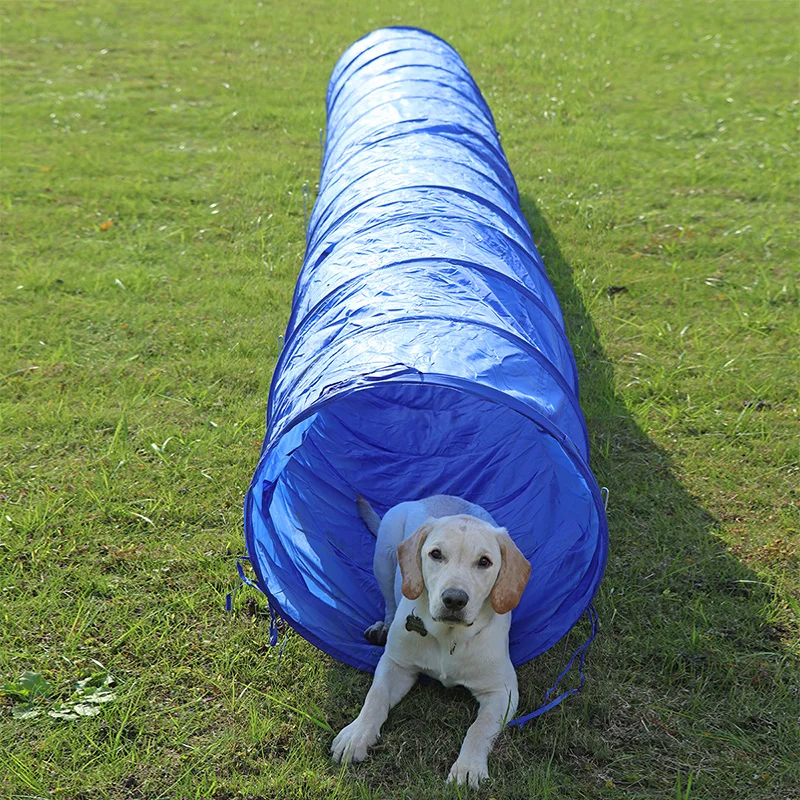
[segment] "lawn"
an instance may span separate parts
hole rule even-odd
[[[0,795],[21,798],[403,798],[466,797],[443,782],[476,707],[466,693],[421,685],[390,715],[381,744],[363,766],[341,770],[328,759],[332,734],[357,714],[370,678],[325,656],[289,631],[270,649],[267,610],[256,592],[243,588],[226,616],[225,595],[237,585],[235,558],[243,551],[242,502],[260,451],[267,393],[304,248],[303,184],[315,195],[326,82],[338,56],[357,37],[380,25],[411,24],[433,30],[458,48],[493,110],[534,236],[562,303],[576,356],[597,481],[610,488],[611,557],[597,601],[602,630],[589,655],[584,691],[521,730],[504,732],[490,761],[491,780],[476,796],[488,798],[641,798],[787,800],[800,794],[800,631],[798,207],[798,6],[793,2],[554,2],[210,2],[9,0],[2,8],[0,366]],[[587,628],[584,621],[567,641],[519,670],[522,711],[534,709]]]

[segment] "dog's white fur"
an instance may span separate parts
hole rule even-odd
[[[377,538],[373,569],[386,602],[386,617],[366,630],[367,639],[378,642],[388,630],[387,646],[376,668],[375,677],[358,718],[339,732],[331,748],[335,761],[363,761],[369,747],[375,744],[390,710],[411,689],[420,673],[436,678],[447,687],[462,685],[471,691],[480,704],[478,716],[467,732],[459,755],[449,772],[448,781],[475,786],[488,775],[487,757],[505,722],[514,716],[518,701],[517,677],[507,650],[511,611],[518,603],[530,573],[530,565],[503,528],[499,528],[485,509],[457,497],[440,495],[419,501],[402,503],[390,509],[381,521],[365,500],[358,498],[359,512]],[[420,619],[428,635],[406,628],[407,617],[413,614]]]

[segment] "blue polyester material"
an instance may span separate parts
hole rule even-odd
[[[276,365],[269,397],[266,438],[244,508],[247,550],[259,584],[278,613],[309,641],[343,662],[371,672],[383,651],[364,640],[363,631],[385,613],[372,566],[375,541],[356,513],[356,491],[366,497],[381,515],[395,503],[441,493],[459,495],[486,508],[509,532],[532,565],[532,576],[512,619],[510,653],[516,666],[545,651],[569,631],[593,599],[605,567],[608,535],[603,501],[589,468],[586,426],[579,406],[576,364],[565,334],[560,306],[536,249],[490,111],[460,56],[443,40],[418,29],[393,28],[374,31],[347,49],[334,68],[327,94],[328,129],[319,192],[310,220],[305,260],[298,279],[283,350]]]

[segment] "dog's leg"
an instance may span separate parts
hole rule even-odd
[[[388,716],[389,710],[405,696],[417,680],[417,672],[401,667],[384,653],[378,664],[373,682],[359,716],[351,723],[340,731],[332,744],[331,753],[335,761],[354,762],[364,761],[368,749],[378,741],[381,727]]]
[[[481,780],[488,777],[488,755],[496,738],[507,721],[511,719],[516,712],[518,697],[517,684],[515,675],[512,686],[499,690],[476,695],[480,705],[478,716],[470,727],[464,740],[458,758],[451,768],[447,781],[454,781],[459,785],[467,783],[477,789]]]
[[[385,616],[383,621],[378,621],[368,628],[364,635],[371,643],[382,646],[386,644],[389,629],[394,618],[397,606],[394,591],[394,583],[397,566],[396,550],[383,547],[381,555],[376,551],[373,567],[376,578],[385,602]]]
[[[365,630],[364,635],[367,640],[374,645],[385,646],[387,640],[389,629],[394,618],[397,606],[394,591],[394,580],[397,567],[397,557],[394,549],[389,549],[379,543],[373,565],[374,572],[385,603],[385,615],[383,620],[379,620]]]
[[[389,629],[396,613],[395,580],[397,569],[397,546],[402,541],[406,516],[402,510],[395,507],[389,510],[380,524],[373,563],[373,570],[385,603],[385,615],[383,621],[379,620],[365,630],[364,634],[366,639],[373,644],[382,646],[386,644]]]

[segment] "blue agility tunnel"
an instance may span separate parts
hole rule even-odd
[[[579,405],[576,364],[565,333],[559,304],[520,208],[518,192],[488,106],[458,53],[441,39],[418,29],[390,28],[371,33],[351,46],[336,63],[327,92],[327,134],[319,191],[309,223],[306,253],[269,396],[266,438],[245,505],[246,551],[272,609],[310,642],[341,661],[371,672],[382,651],[365,640],[363,630],[383,616],[383,600],[371,568],[375,541],[357,514],[356,492],[366,497],[380,514],[399,502],[441,493],[457,495],[483,506],[506,528],[532,564],[532,576],[512,619],[510,653],[516,666],[547,650],[571,629],[594,597],[605,567],[608,533],[602,498],[588,465],[587,431]]]

